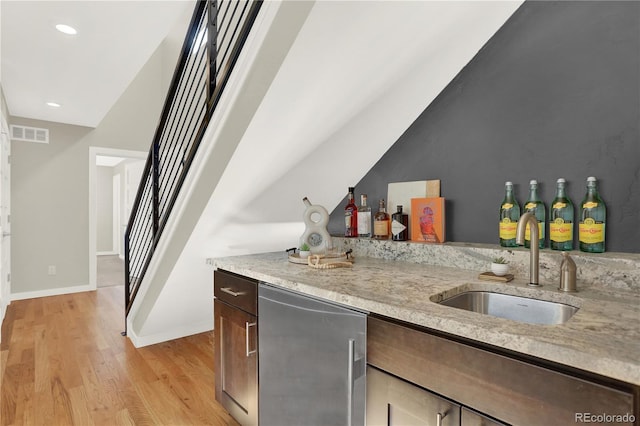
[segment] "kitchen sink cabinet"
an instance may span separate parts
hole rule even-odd
[[[347,398],[338,398],[341,402],[328,404],[330,408],[341,407],[335,423],[363,424],[365,420],[365,405],[356,398],[358,389],[366,387],[366,424],[438,425],[459,424],[467,426],[512,424],[517,425],[537,425],[595,423],[604,415],[606,424],[640,424],[640,387],[589,372],[452,335],[377,314],[360,319],[364,324],[355,335],[346,335],[346,329],[336,319],[353,315],[319,299],[277,287],[270,290],[282,294],[277,298],[257,293],[270,285],[218,269],[215,273],[215,328],[216,398],[238,422],[245,426],[258,424],[258,398],[269,402],[259,410],[270,409],[275,415],[292,414],[296,424],[317,424],[330,418],[325,412],[312,420],[308,409],[321,407],[322,399],[314,399],[315,395],[335,395],[346,390]],[[316,377],[332,378],[331,387],[319,391],[305,392],[291,391],[291,384],[298,384],[302,390],[310,390],[309,383],[316,385]],[[345,334],[340,340],[331,343],[323,337],[325,332],[330,336]],[[261,424],[295,424],[284,421]],[[258,316],[259,299],[263,302]],[[301,367],[294,372],[294,364]],[[344,367],[348,373],[339,372]]]
[[[633,415],[637,425],[638,417],[637,389],[630,385],[591,378],[577,377],[574,372],[562,371],[561,366],[540,365],[533,360],[520,359],[513,354],[505,354],[445,336],[436,334],[426,329],[375,316],[369,316],[367,327],[367,359],[369,365],[429,391],[437,394],[462,406],[462,424],[487,424],[491,417],[510,424],[575,424],[582,413],[595,413],[613,415]],[[617,422],[614,417],[608,424],[630,424]],[[490,417],[486,419],[478,418],[472,414]]]
[[[417,426],[421,425],[456,426],[460,425],[460,406],[420,387],[407,382],[370,366],[367,369],[367,426],[405,426],[410,425]]]
[[[215,363],[216,378],[215,385],[215,399],[243,426],[258,425],[258,381],[257,334],[257,281],[217,269],[214,273],[214,279]]]
[[[483,415],[465,407],[462,407],[461,412],[461,426],[505,426],[505,424],[489,418]]]

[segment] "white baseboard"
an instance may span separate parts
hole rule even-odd
[[[98,256],[109,255],[118,255],[118,252],[114,251],[99,251],[101,252],[96,252],[97,257]]]
[[[96,289],[90,287],[92,286],[88,285],[81,285],[68,287],[58,288],[36,291],[27,292],[11,293],[11,301],[20,300],[52,296],[73,293],[91,291]]]
[[[213,321],[209,321],[197,324],[189,324],[180,326],[158,333],[150,335],[138,336],[134,331],[130,322],[128,320],[127,327],[127,336],[135,347],[138,348],[177,339],[213,330]]]

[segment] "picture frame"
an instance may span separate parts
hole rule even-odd
[[[431,243],[442,243],[446,241],[445,236],[445,201],[444,197],[429,197],[425,198],[411,198],[411,209],[413,213],[410,220],[411,230],[411,241]]]

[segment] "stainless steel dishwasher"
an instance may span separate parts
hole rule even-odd
[[[261,426],[346,425],[365,425],[366,378],[366,314],[361,312],[278,288],[261,282],[258,289],[259,374],[259,421]]]

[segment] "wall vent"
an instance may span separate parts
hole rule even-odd
[[[16,125],[10,125],[11,137],[12,140],[42,143],[49,144],[49,129],[31,127]]]

